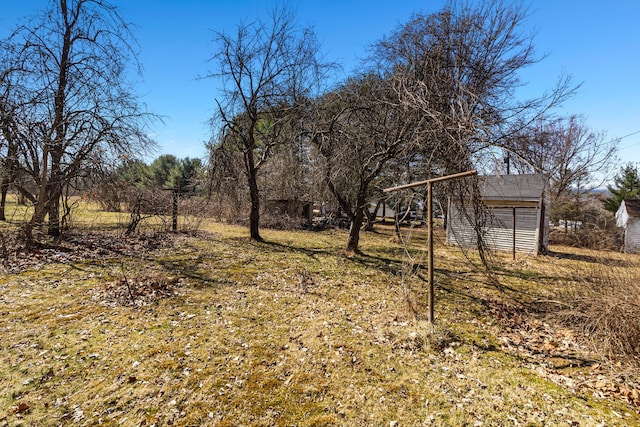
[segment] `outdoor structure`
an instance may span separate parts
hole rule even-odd
[[[481,201],[488,209],[488,220],[481,226],[486,243],[490,249],[512,251],[514,258],[516,252],[536,255],[540,253],[545,253],[548,249],[550,211],[549,190],[549,183],[547,178],[540,174],[522,174],[514,175],[478,176]],[[449,197],[447,242],[465,247],[477,247],[477,234],[474,228],[475,218],[469,200],[467,212],[462,209],[460,201],[456,201],[455,197]]]
[[[618,210],[615,215],[617,226],[624,228],[624,252],[629,253],[640,253],[640,200],[635,200],[625,199],[622,202]]]

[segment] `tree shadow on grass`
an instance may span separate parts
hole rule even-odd
[[[174,259],[157,259],[153,261],[161,266],[169,273],[195,281],[193,286],[204,287],[230,286],[239,284],[235,280],[231,279],[227,269],[216,267],[215,263],[221,259],[214,254],[198,253],[198,256],[188,255]],[[233,238],[230,240],[238,240],[242,241],[243,245],[250,245],[259,250],[263,249],[271,252],[283,254],[302,254],[317,262],[322,263],[322,256],[335,256],[333,252],[323,249],[311,249],[302,247],[287,245],[275,242],[267,241],[252,241],[245,238]],[[252,263],[249,260],[247,264]]]
[[[603,257],[601,251],[598,256],[585,254],[581,254],[569,253],[554,251],[549,251],[547,255],[553,257],[560,259],[564,259],[578,261],[595,264],[600,264],[608,266],[623,267],[629,267],[634,265],[626,260],[617,259],[610,257]]]
[[[317,248],[313,249],[296,246],[288,245],[271,241],[264,241],[260,242],[256,242],[256,244],[265,246],[274,251],[281,253],[298,253],[303,254],[319,262],[318,256],[322,255],[329,256],[335,256],[335,253],[329,250]]]
[[[211,287],[228,286],[234,284],[234,282],[225,277],[218,274],[212,273],[202,266],[206,264],[207,258],[214,259],[213,255],[210,257],[199,257],[195,259],[186,260],[182,259],[177,260],[157,259],[153,261],[171,274],[184,278],[193,280],[193,285],[200,288]]]

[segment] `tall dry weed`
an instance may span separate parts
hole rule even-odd
[[[596,264],[577,272],[582,278],[577,286],[570,290],[566,290],[562,300],[567,304],[558,313],[562,321],[578,330],[591,339],[596,350],[609,357],[629,359],[640,365],[640,267],[629,267],[609,266],[602,264]]]

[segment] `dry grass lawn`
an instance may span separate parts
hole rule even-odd
[[[585,281],[617,271],[639,281],[640,265],[638,257],[557,247],[550,256],[536,258],[499,255],[494,260],[500,287],[493,284],[460,251],[445,246],[440,237],[436,243],[436,327],[425,323],[426,290],[421,270],[414,267],[424,260],[424,236],[417,230],[408,253],[415,259],[412,270],[402,245],[393,242],[385,229],[363,235],[363,254],[346,259],[341,252],[347,235],[342,232],[264,232],[265,244],[247,241],[245,229],[212,223],[196,234],[150,234],[126,239],[116,230],[72,232],[59,246],[44,247],[33,253],[7,254],[0,277],[0,425],[43,426],[66,425],[181,426],[334,426],[509,426],[520,425],[619,426],[640,425],[638,386],[627,359],[615,360],[564,317],[553,323],[548,313],[563,304],[563,295],[579,293]],[[10,225],[0,231],[7,237]]]

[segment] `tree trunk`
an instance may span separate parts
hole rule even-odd
[[[5,213],[5,209],[6,201],[9,185],[9,184],[8,180],[2,182],[0,190],[1,194],[0,195],[0,221],[6,221]]]
[[[39,200],[35,207],[34,213],[30,221],[26,225],[24,230],[25,234],[25,243],[27,248],[31,248],[34,246],[35,242],[33,235],[33,230],[42,226],[44,222],[44,220],[46,213],[44,202],[41,204]]]
[[[250,194],[251,199],[250,218],[250,238],[253,240],[262,241],[259,231],[260,206],[259,195],[257,184],[255,176],[249,178]]]
[[[67,85],[69,69],[69,61],[72,44],[72,33],[74,24],[67,23],[64,29],[62,49],[58,71],[58,82],[54,102],[54,113],[53,130],[55,135],[51,151],[51,162],[50,177],[47,186],[47,193],[46,208],[49,218],[48,234],[52,236],[60,236],[60,218],[59,213],[60,201],[62,194],[62,185],[61,160],[64,153],[64,145],[66,138],[65,110],[67,98]],[[60,0],[60,12],[66,21],[68,14],[68,9],[67,0]],[[46,170],[42,175],[46,177]],[[44,180],[41,185],[45,184]]]
[[[394,227],[396,238],[399,240],[397,241],[401,241],[401,235],[400,222],[400,218],[398,213],[397,211],[394,217]]]
[[[260,208],[259,191],[257,181],[257,170],[253,156],[253,152],[251,151],[245,153],[248,176],[247,174],[250,193],[251,206],[250,207],[250,238],[253,240],[262,241],[259,231]]]
[[[37,199],[34,208],[34,212],[30,221],[25,225],[25,240],[27,248],[33,247],[34,243],[33,232],[34,228],[39,227],[43,224],[46,213],[47,205],[46,201],[47,199],[48,180],[49,144],[44,143],[44,146],[42,158],[42,165]]]
[[[47,192],[48,197],[47,199],[48,225],[48,234],[55,237],[60,236],[61,232],[60,225],[60,202],[62,195],[61,188],[60,163],[58,155],[52,155],[50,179],[48,184],[49,188]]]
[[[174,189],[172,193],[172,230],[173,232],[177,232],[178,226],[178,190]]]
[[[351,224],[348,237],[347,244],[345,250],[345,254],[350,255],[360,253],[359,248],[359,243],[360,233],[364,220],[364,214],[361,208],[358,208],[355,213],[355,214],[351,220]]]
[[[369,209],[366,209],[364,213],[365,213],[367,221],[365,227],[365,231],[373,231],[376,218],[377,218],[378,211],[383,201],[379,200],[376,205],[372,213]]]
[[[356,199],[354,211],[348,201],[337,191],[333,182],[329,176],[330,169],[327,169],[325,178],[325,182],[331,192],[337,199],[339,206],[346,214],[351,222],[347,244],[345,250],[345,255],[349,256],[355,254],[360,253],[359,248],[359,243],[360,231],[364,221],[365,215],[363,211],[367,206],[365,193],[368,183],[362,183]]]
[[[61,235],[60,224],[60,218],[59,214],[60,202],[60,198],[54,195],[52,199],[49,200],[48,209],[48,217],[49,221],[48,223],[47,234],[51,236],[57,237]]]

